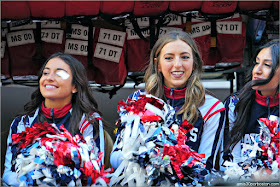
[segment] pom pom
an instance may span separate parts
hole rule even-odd
[[[225,182],[234,183],[237,181],[278,181],[279,177],[279,122],[279,118],[275,116],[270,116],[270,118],[260,118],[258,121],[260,125],[260,136],[256,136],[256,138],[250,137],[254,145],[243,144],[241,152],[242,160],[238,163],[227,161],[223,165],[227,167],[227,169],[224,176],[222,176]],[[213,178],[219,178],[217,177],[212,177]]]
[[[107,171],[104,170],[104,165],[100,163],[103,153],[98,153],[98,149],[95,145],[87,144],[81,135],[77,135],[74,137],[61,125],[59,130],[55,124],[50,124],[46,122],[42,123],[35,123],[32,127],[27,127],[25,131],[12,135],[12,141],[11,146],[16,148],[15,163],[15,167],[21,186],[49,185],[58,186],[79,186],[86,185],[109,184],[110,180],[107,176],[113,170]]]
[[[136,100],[128,99],[127,103],[121,101],[117,104],[120,117],[118,121],[120,125],[118,132],[120,138],[117,147],[119,149],[117,155],[121,156],[122,162],[112,175],[111,181],[111,185],[145,186],[148,185],[197,185],[202,182],[205,174],[205,164],[201,161],[206,156],[203,154],[199,154],[186,145],[187,138],[186,134],[192,129],[192,124],[185,122],[184,125],[185,129],[179,126],[175,120],[175,110],[169,105],[162,100],[151,95],[140,95],[140,99]]]

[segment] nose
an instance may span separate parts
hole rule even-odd
[[[174,65],[176,67],[181,67],[182,65],[182,61],[181,63],[180,57],[175,57],[175,58],[174,62],[175,60]]]
[[[46,78],[47,78],[47,80],[53,81],[55,77],[55,74],[53,73],[49,73]]]
[[[262,72],[262,68],[261,64],[257,64],[254,68],[254,73],[259,74],[263,73]]]

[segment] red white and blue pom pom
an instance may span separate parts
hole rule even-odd
[[[111,181],[111,185],[143,186],[152,185],[197,185],[203,181],[203,172],[205,172],[205,165],[201,160],[206,156],[203,154],[199,154],[188,147],[185,143],[188,140],[185,134],[189,131],[181,127],[175,122],[175,110],[169,105],[162,100],[151,95],[140,95],[140,99],[136,100],[128,100],[127,103],[120,101],[118,104],[119,116],[119,134],[120,138],[118,143],[117,148],[121,150],[123,160],[112,176]]]
[[[20,186],[50,185],[53,186],[74,186],[97,185],[95,184],[103,185],[107,185],[110,181],[106,175],[111,171],[104,171],[104,165],[100,163],[103,155],[89,138],[85,140],[81,135],[75,135],[74,137],[61,125],[59,130],[55,124],[50,124],[46,122],[42,123],[35,123],[32,127],[27,127],[25,131],[12,135],[12,142],[11,147],[17,149],[14,162],[16,171],[18,174],[18,179],[20,182]]]
[[[258,121],[260,125],[260,135],[255,138],[251,137],[251,141],[255,143],[253,145],[243,144],[243,147],[241,151],[242,156],[242,160],[238,163],[231,162],[227,161],[223,164],[228,167],[223,177],[227,181],[278,181],[280,176],[279,173],[279,135],[280,131],[279,124],[279,118],[275,116],[270,116],[270,118],[260,118]]]

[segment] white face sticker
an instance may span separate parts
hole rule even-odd
[[[55,73],[62,78],[64,80],[68,79],[70,76],[68,73],[62,70],[58,71]]]

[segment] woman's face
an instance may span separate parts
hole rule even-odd
[[[193,70],[193,59],[192,50],[190,46],[185,42],[181,40],[177,40],[168,43],[163,47],[159,55],[158,71],[162,73],[164,77],[164,83],[167,87],[174,88],[181,88],[185,86],[187,81],[189,78]]]
[[[71,70],[68,64],[67,64],[61,59],[56,57],[48,61],[43,71],[42,77],[41,77],[39,82],[40,86],[40,91],[42,95],[45,99],[45,106],[48,108],[60,108],[67,104],[71,102],[73,92],[77,91],[74,85],[72,85],[72,78],[73,78]]]
[[[252,80],[265,79],[267,79],[269,76],[272,70],[272,60],[270,48],[263,48],[258,54],[256,58],[256,63],[253,69],[252,74]],[[251,87],[255,90],[259,90],[263,96],[272,96],[276,94],[277,88],[279,84],[279,68],[278,66],[273,77],[270,82],[264,85]]]

